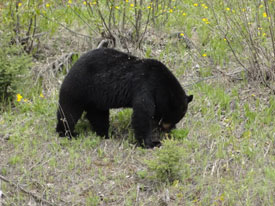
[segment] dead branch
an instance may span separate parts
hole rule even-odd
[[[78,33],[74,31],[62,24],[57,21],[55,21],[49,18],[41,13],[40,15],[46,19],[52,22],[59,24],[59,25],[67,30],[77,36],[86,37],[84,38],[92,39],[92,37],[90,36],[79,33]]]
[[[141,185],[137,184],[137,187],[136,191],[137,189],[136,193],[136,197],[135,206],[139,206],[139,196],[140,186]]]
[[[1,175],[0,174],[0,179],[5,182],[7,183],[11,186],[15,188],[17,188],[24,193],[34,198],[36,201],[44,203],[48,205],[54,206],[58,204],[52,203],[46,200],[41,197],[40,197],[33,193],[27,190],[18,184],[16,184],[9,180],[5,177]]]
[[[62,71],[63,67],[67,68],[66,69],[66,72],[68,72],[69,68],[69,66],[72,62],[72,58],[74,55],[78,55],[78,53],[71,52],[69,53],[63,54],[62,56],[45,66],[45,67],[39,69],[38,68],[36,72],[37,72],[35,84],[36,84],[44,72],[51,71],[52,75],[55,76],[58,72]]]

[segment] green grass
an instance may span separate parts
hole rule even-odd
[[[223,84],[214,81],[195,86],[187,92],[194,94],[194,99],[185,118],[178,125],[178,129],[173,131],[172,136],[176,140],[166,140],[168,145],[170,141],[176,141],[174,148],[178,147],[184,150],[179,159],[174,159],[178,174],[171,176],[171,180],[168,185],[159,166],[169,161],[171,149],[165,150],[166,146],[152,150],[146,150],[134,147],[131,139],[132,133],[129,123],[132,110],[117,111],[112,114],[113,134],[111,140],[104,140],[96,136],[86,127],[80,129],[87,135],[82,135],[76,140],[70,140],[58,138],[54,130],[56,120],[55,115],[57,95],[40,98],[39,93],[33,94],[29,102],[17,102],[16,107],[8,110],[1,115],[1,136],[0,153],[1,157],[0,170],[1,175],[39,196],[43,195],[43,199],[57,203],[96,205],[101,204],[114,204],[134,205],[137,199],[137,194],[140,203],[157,205],[168,189],[172,205],[220,205],[256,205],[274,205],[274,187],[275,169],[273,152],[274,148],[274,111],[275,100],[273,96],[264,95],[260,87],[257,94],[252,93],[241,95],[246,85]],[[9,204],[21,205],[26,203],[30,197],[2,181],[1,188],[6,197],[3,201]],[[163,163],[152,166],[154,158],[159,158],[164,155]],[[141,185],[146,188],[138,191]],[[146,167],[147,161],[152,162]]]

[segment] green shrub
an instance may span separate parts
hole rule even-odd
[[[167,139],[162,142],[162,147],[157,149],[153,151],[153,158],[150,160],[146,160],[145,163],[147,164],[149,171],[153,173],[153,178],[158,180],[159,181],[164,182],[171,183],[176,180],[182,180],[184,174],[186,170],[187,172],[187,166],[184,162],[185,157],[187,156],[185,151],[183,147],[177,143],[179,143],[179,142],[175,140],[171,139]]]
[[[171,131],[171,133],[173,137],[174,138],[179,140],[184,139],[188,136],[189,130],[188,128],[184,129],[175,129]]]
[[[11,45],[11,40],[7,35],[1,34],[0,35],[0,101],[11,99],[12,95],[16,93],[17,89],[20,85],[25,79],[27,75],[28,71],[28,67],[30,66],[31,58],[22,52],[21,47],[15,45]]]

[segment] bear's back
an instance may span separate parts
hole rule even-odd
[[[91,71],[94,73],[99,72],[107,72],[105,71],[119,69],[118,67],[129,67],[129,65],[133,65],[139,62],[141,60],[140,59],[136,57],[116,50],[108,48],[100,48],[98,49],[92,50],[88,52],[81,56],[72,68],[71,70],[77,70],[81,69]]]
[[[97,96],[98,99],[101,95],[105,96],[105,99],[118,105],[123,104],[115,100],[118,97],[124,96],[125,103],[123,105],[129,104],[134,95],[145,88],[148,91],[154,93],[155,89],[160,89],[167,95],[172,93],[181,94],[183,91],[178,81],[165,65],[160,62],[160,61],[152,59],[142,59],[113,49],[105,48],[100,48],[88,52],[81,56],[66,76],[61,89],[62,90],[70,92],[73,90],[75,95],[78,97],[84,98],[85,95],[90,96]]]

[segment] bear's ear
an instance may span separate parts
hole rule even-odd
[[[193,99],[193,95],[189,95],[191,96],[187,96],[188,102],[189,104]]]

